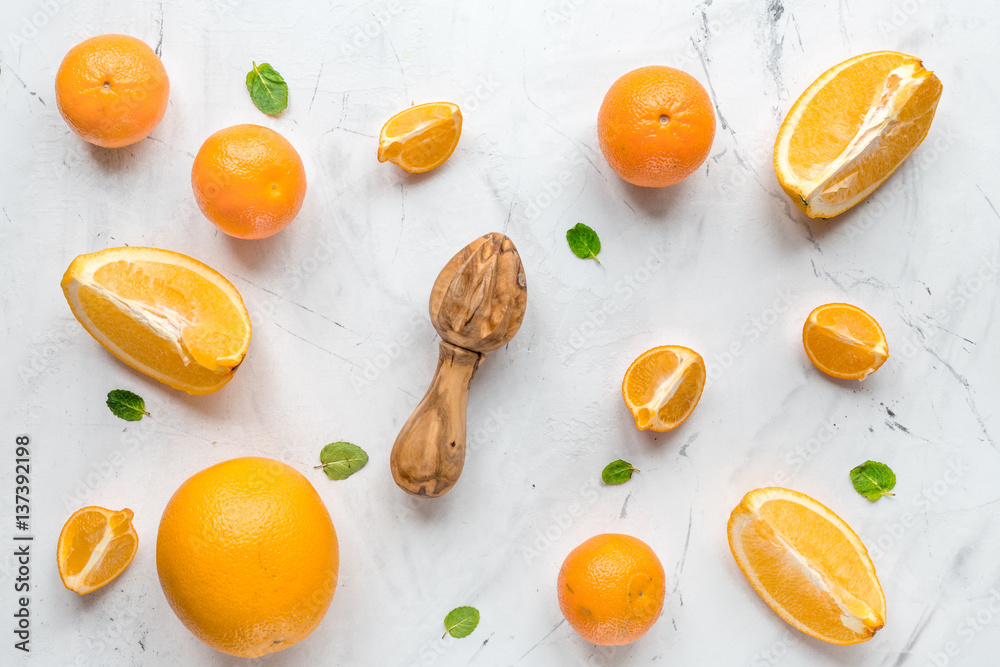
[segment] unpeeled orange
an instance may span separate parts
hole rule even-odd
[[[774,166],[779,183],[796,205],[811,217],[828,218],[845,211],[864,199],[892,174],[924,139],[931,125],[942,90],[941,83],[934,73],[925,69],[918,58],[893,51],[880,51],[861,55],[840,63],[824,73],[805,90],[789,111],[777,135],[774,151]]]
[[[56,75],[56,100],[59,111],[71,129],[89,143],[104,147],[122,147],[139,141],[150,134],[165,114],[169,96],[169,82],[165,68],[153,49],[137,38],[119,34],[108,34],[90,38],[70,49],[61,63]]]
[[[699,402],[706,381],[706,369],[703,358],[696,352],[684,346],[661,346],[647,351],[634,360],[627,370],[622,385],[623,398],[640,430],[667,431],[674,429],[686,420]]]
[[[694,77],[680,70],[664,66],[647,66],[626,73],[610,87],[599,110],[597,125],[599,143],[604,157],[617,174],[630,183],[647,187],[662,187],[676,184],[691,175],[707,159],[715,134],[715,116],[712,102],[704,88]]]
[[[729,544],[737,564],[753,588],[778,615],[800,631],[832,644],[851,644],[867,641],[886,623],[886,600],[867,550],[855,532],[834,512],[805,494],[784,488],[770,487],[750,491],[732,512],[728,525]]]
[[[121,574],[133,560],[138,548],[138,538],[132,522],[134,515],[131,509],[115,511],[96,506],[89,506],[74,512],[66,522],[59,536],[57,546],[57,563],[60,576],[65,587],[81,595],[89,593],[107,584]]]
[[[222,462],[193,475],[178,488],[165,507],[157,535],[156,562],[161,587],[171,608],[186,627],[207,645],[230,655],[251,658],[282,650],[306,638],[320,624],[333,598],[338,579],[339,559],[337,535],[325,505],[309,481],[292,467],[268,458],[246,457]]]
[[[579,635],[592,643],[606,646],[627,644],[643,636],[655,623],[661,614],[665,597],[665,574],[658,557],[646,543],[632,536],[620,534],[601,534],[587,540],[571,551],[564,561],[557,579],[558,600],[564,617]]]
[[[257,239],[269,237],[284,229],[300,212],[306,192],[306,173],[301,157],[289,141],[276,131],[255,124],[243,124],[222,129],[209,136],[199,149],[192,166],[191,181],[196,202],[205,216],[226,234],[243,239]]]

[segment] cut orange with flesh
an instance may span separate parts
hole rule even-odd
[[[410,173],[424,173],[441,165],[451,156],[460,138],[462,126],[462,113],[457,105],[445,102],[436,102],[413,106],[391,117],[382,128],[379,141],[378,162],[390,161]]]
[[[877,321],[862,309],[846,303],[832,303],[819,306],[810,313],[803,327],[803,344],[808,357],[818,369],[831,376],[843,379],[863,379],[879,368],[889,357],[885,335]]]
[[[699,402],[706,380],[706,368],[702,357],[691,349],[680,346],[661,346],[643,353],[631,364],[626,372],[622,386],[623,398],[639,429],[662,432],[674,429],[686,420]]]
[[[835,216],[860,202],[888,178],[924,139],[931,125],[942,90],[941,83],[934,73],[925,69],[919,58],[892,51],[880,51],[857,56],[835,66],[823,74],[807,88],[791,108],[780,128],[774,149],[774,167],[781,187],[809,217],[824,218]]]
[[[869,640],[886,622],[886,601],[872,562],[864,545],[854,531],[834,512],[805,494],[784,488],[770,487],[750,491],[732,512],[728,525],[729,545],[737,564],[753,588],[780,617],[802,632],[832,644],[853,644]]]
[[[66,588],[82,595],[102,587],[122,573],[133,560],[138,548],[138,538],[132,522],[133,512],[127,508],[116,512],[98,506],[90,506],[76,511],[66,522],[60,534],[57,545],[57,563],[61,579]]]
[[[251,323],[241,297],[233,285],[219,273],[202,263],[179,253],[154,248],[120,247],[79,256],[69,266],[62,281],[63,291],[75,317],[98,342],[126,364],[168,385],[192,394],[215,392],[229,381],[245,356],[251,335]]]

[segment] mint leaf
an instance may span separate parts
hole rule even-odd
[[[570,248],[575,255],[583,259],[592,258],[600,264],[600,261],[597,256],[601,249],[601,245],[600,240],[597,234],[593,229],[582,223],[578,223],[577,225],[566,232],[566,237]]]
[[[365,466],[368,461],[368,455],[364,450],[353,444],[341,440],[324,446],[320,455],[321,465],[314,467],[323,469],[330,480],[341,480],[346,479]]]
[[[138,421],[142,419],[143,415],[151,414],[145,410],[144,400],[136,394],[130,391],[120,390],[113,390],[108,393],[106,402],[109,408],[114,415],[126,421]]]
[[[267,63],[257,65],[254,61],[252,70],[247,74],[246,85],[252,100],[259,110],[269,115],[276,116],[286,108],[288,103],[288,87],[282,76]]]
[[[463,606],[454,609],[448,613],[444,620],[446,630],[442,637],[448,634],[455,638],[463,638],[469,636],[476,628],[480,620],[480,613],[476,608],[468,606]]]
[[[633,465],[625,461],[620,459],[608,464],[602,472],[602,479],[606,485],[613,485],[621,484],[631,479],[633,472],[640,472]]]
[[[871,501],[876,501],[884,495],[894,496],[890,491],[895,487],[896,477],[892,470],[885,464],[870,460],[865,463],[856,467],[850,471],[850,476],[856,491]]]

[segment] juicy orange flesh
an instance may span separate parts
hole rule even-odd
[[[804,343],[811,359],[826,369],[845,375],[857,375],[876,368],[883,362],[887,355],[884,337],[876,322],[864,312],[852,307],[832,307],[823,309],[810,315],[804,336]]]
[[[806,179],[812,179],[819,175],[856,135],[872,103],[881,94],[888,73],[906,61],[908,57],[901,54],[888,54],[883,57],[866,59],[845,69],[818,91],[798,122],[799,128],[808,128],[808,132],[795,132],[791,138],[788,150],[790,163],[797,174]]]
[[[753,519],[739,537],[748,560],[747,565],[755,574],[763,588],[786,614],[822,637],[845,642],[857,641],[861,637],[868,637],[871,633],[859,633],[846,627],[840,620],[844,612],[833,597],[816,584],[816,574],[804,565],[786,543],[788,539],[780,540],[773,528],[760,519]],[[841,556],[850,554],[841,551]],[[867,580],[867,572],[862,577]]]
[[[390,161],[409,170],[425,171],[443,163],[453,152],[460,134],[461,114],[457,107],[444,103],[431,103],[413,107],[393,116],[382,129],[378,157],[380,161]]]
[[[655,421],[664,424],[673,424],[682,420],[699,400],[705,379],[705,369],[703,363],[684,364],[682,359],[672,351],[664,350],[639,359],[629,370],[625,385],[625,397],[636,418],[639,428],[646,428]],[[661,388],[673,391],[661,406],[653,402]]]
[[[220,365],[226,367],[225,360],[236,356],[242,348],[247,331],[239,312],[234,307],[220,307],[230,304],[230,298],[218,287],[188,268],[164,263],[147,261],[113,261],[99,268],[94,275],[94,282],[134,307],[171,320],[180,330],[180,343],[191,359],[178,355],[176,346],[168,339],[150,329],[100,292],[87,286],[80,287],[80,299],[94,323],[133,358],[148,360],[148,365],[165,374],[180,378],[190,379],[192,384],[199,384],[214,376]],[[207,309],[198,304],[211,304]]]
[[[58,561],[60,574],[67,587],[79,593],[87,593],[111,581],[129,565],[137,549],[137,541],[131,525],[132,513],[129,509],[113,513],[109,510],[82,510],[70,518],[63,530],[58,543]]]

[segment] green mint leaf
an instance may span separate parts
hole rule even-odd
[[[622,484],[630,479],[634,472],[640,472],[633,465],[623,460],[619,459],[608,464],[602,472],[602,479],[605,484],[612,485]]]
[[[126,421],[140,421],[144,415],[151,414],[145,410],[144,400],[136,394],[130,391],[120,390],[113,390],[108,393],[106,402],[109,408],[114,415]]]
[[[865,463],[856,467],[850,471],[851,480],[857,492],[871,501],[876,501],[884,495],[895,495],[889,492],[895,487],[896,477],[892,470],[885,464],[870,460]]]
[[[246,85],[252,100],[259,110],[269,115],[275,116],[279,114],[288,106],[288,86],[282,76],[267,63],[257,65],[254,61],[252,70],[247,74]]]
[[[330,480],[341,480],[346,479],[365,466],[368,461],[368,455],[364,450],[353,444],[341,440],[324,446],[320,455],[321,465],[314,467],[323,469]]]
[[[454,609],[448,613],[444,620],[446,630],[442,637],[448,634],[455,638],[463,638],[468,636],[475,630],[479,623],[480,619],[480,613],[476,608],[468,606],[462,606]]]
[[[567,241],[572,252],[578,257],[583,259],[592,258],[600,264],[600,261],[597,256],[601,249],[601,245],[600,240],[597,234],[593,229],[582,223],[578,223],[577,225],[566,232]]]

